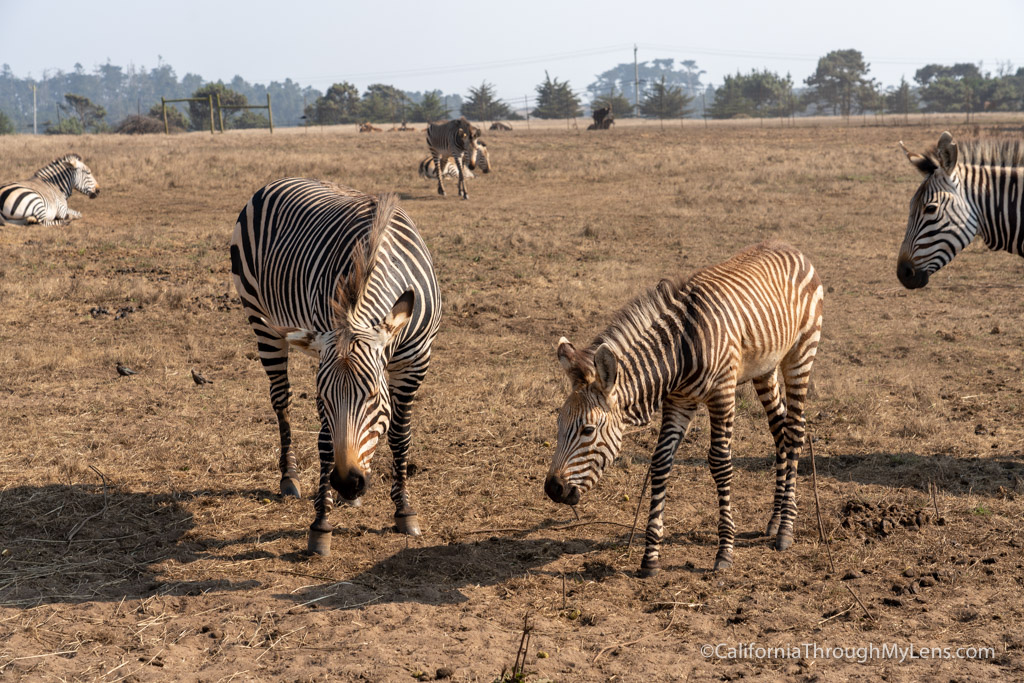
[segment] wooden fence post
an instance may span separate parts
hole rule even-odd
[[[166,103],[163,97],[161,97],[162,113],[165,126],[165,134],[169,134],[169,128],[166,107]]]
[[[271,104],[271,99],[269,93],[267,93],[267,106],[269,119],[269,123],[270,133],[273,134],[273,118]]]
[[[210,121],[210,131],[212,135],[215,132],[214,127],[213,100],[212,94],[208,94],[209,117]]]
[[[216,96],[217,102],[218,116],[219,118],[220,132],[224,134],[224,127],[223,110],[221,104],[221,100],[220,95],[218,92]]]

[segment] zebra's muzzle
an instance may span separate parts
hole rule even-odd
[[[98,196],[99,192],[98,188],[91,192],[87,195],[90,199],[94,199]]]
[[[335,467],[331,472],[329,479],[331,486],[340,493],[343,498],[350,501],[360,497],[365,493],[367,486],[367,480],[363,473],[354,468],[349,470],[348,475],[342,478]]]
[[[914,267],[913,263],[908,260],[900,260],[897,266],[897,277],[903,286],[908,289],[914,289],[921,288],[927,285],[929,278],[929,274],[923,270],[919,270]]]
[[[579,488],[570,484],[563,478],[549,475],[546,479],[544,487],[545,492],[551,500],[557,503],[575,505],[579,502],[581,495]]]

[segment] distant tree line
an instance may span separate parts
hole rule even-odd
[[[788,73],[784,76],[766,69],[726,76],[718,87],[704,84],[696,61],[661,58],[639,63],[622,63],[600,74],[581,92],[545,71],[528,115],[549,119],[574,118],[584,114],[583,95],[589,95],[589,109],[609,108],[617,118],[639,116],[662,119],[701,115],[714,118],[777,117],[804,115],[906,114],[924,112],[1024,111],[1024,69],[1001,64],[994,74],[969,63],[949,65],[929,64],[917,70],[912,81],[884,88],[870,76],[870,66],[857,49],[834,50],[818,60],[816,71],[797,87]],[[224,105],[261,104],[271,95],[277,125],[327,125],[363,122],[428,122],[461,115],[480,121],[522,118],[513,104],[498,97],[495,86],[485,81],[469,88],[465,96],[438,91],[410,92],[382,83],[369,85],[364,92],[348,81],[333,84],[324,93],[291,81],[251,84],[238,75],[228,83],[207,81],[191,72],[179,79],[173,68],[160,60],[155,68],[102,64],[89,73],[78,63],[72,71],[44,72],[43,79],[17,78],[6,63],[0,69],[0,134],[31,130],[33,85],[36,89],[40,131],[59,135],[109,131],[134,114],[149,120],[161,118],[160,99],[218,96]],[[186,106],[168,106],[168,123],[178,129],[201,130],[209,127],[209,108],[206,102],[193,102]],[[251,110],[224,109],[225,128],[265,127],[268,123],[265,115]]]

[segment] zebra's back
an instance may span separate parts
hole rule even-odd
[[[255,193],[238,217],[231,246],[233,272],[245,302],[275,325],[323,330],[332,330],[332,303],[339,279],[350,270],[354,248],[368,236],[373,221],[377,198],[321,180],[292,178],[273,182]],[[402,293],[411,289],[415,296],[413,315],[395,346],[396,354],[430,342],[437,329],[440,313],[440,300],[431,257],[413,222],[404,211],[396,207],[387,234],[390,258],[377,263],[370,284],[376,296],[368,297],[362,315],[370,325],[380,321]]]

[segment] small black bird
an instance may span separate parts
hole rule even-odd
[[[191,368],[191,375],[193,380],[196,385],[202,385],[206,384],[213,383],[213,380],[209,379],[203,375],[198,372],[195,368]]]
[[[128,367],[123,365],[119,360],[116,364],[116,370],[120,376],[128,376],[132,375],[137,374],[135,371]]]

